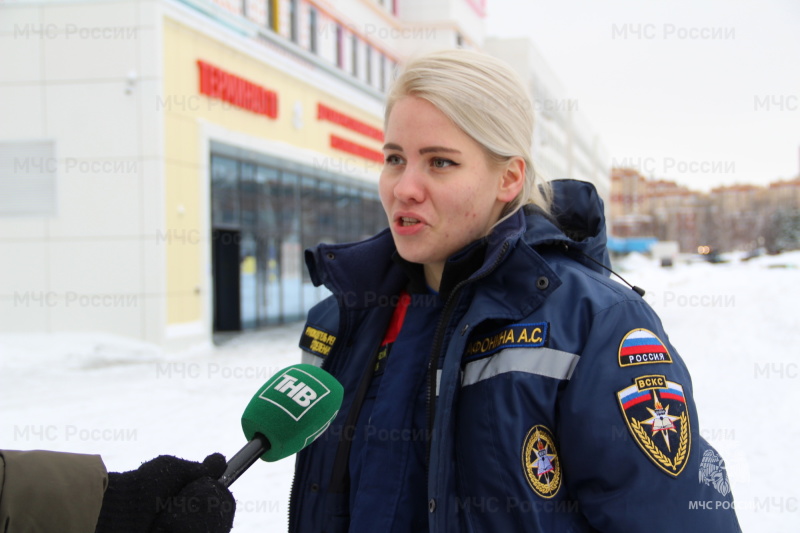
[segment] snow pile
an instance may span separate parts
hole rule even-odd
[[[148,344],[103,334],[0,334],[0,446],[9,449],[46,449],[101,454],[111,472],[128,470],[157,455],[167,453],[198,461],[216,450],[229,457],[245,443],[238,421],[244,408],[261,384],[281,368],[299,362],[298,340],[302,324],[293,325],[240,336],[220,346],[169,355]],[[800,437],[794,407],[800,403],[800,313],[796,312],[800,296],[800,251],[791,254],[718,264],[677,262],[672,268],[662,268],[641,255],[617,266],[629,282],[647,290],[645,298],[660,315],[671,340],[692,372],[694,396],[698,407],[700,432],[725,458],[741,524],[745,531],[797,532],[800,510],[796,480],[799,474],[795,453]],[[288,520],[288,498],[294,462],[289,458],[271,464],[258,463],[231,487],[238,503],[234,532],[285,531]]]

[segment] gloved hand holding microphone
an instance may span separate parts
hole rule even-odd
[[[86,531],[73,524],[91,523],[93,518],[86,513],[94,513],[97,533],[227,533],[232,528],[236,505],[235,500],[228,487],[260,457],[266,461],[276,461],[298,452],[322,434],[337,414],[342,402],[343,387],[327,372],[313,365],[296,364],[279,371],[256,392],[245,409],[241,420],[244,433],[249,442],[227,462],[221,454],[215,452],[199,463],[164,454],[142,464],[138,469],[122,473],[109,473],[98,516],[97,505],[86,501],[86,494],[75,494],[75,500],[82,503],[71,506],[57,487],[82,485],[70,482],[92,463],[84,456],[51,452],[0,452],[0,517],[10,532],[33,529],[40,531]],[[27,484],[23,481],[35,469],[54,479],[54,483]],[[61,500],[60,507],[49,504],[55,499]],[[40,506],[42,513],[33,511]],[[30,495],[31,486],[37,489]]]

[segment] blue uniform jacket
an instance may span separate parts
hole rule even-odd
[[[555,181],[552,218],[529,206],[501,224],[482,242],[483,262],[469,276],[448,289],[442,319],[431,342],[429,411],[428,517],[431,532],[646,532],[740,531],[723,459],[699,434],[700,421],[694,405],[690,375],[653,310],[636,292],[610,279],[599,263],[608,264],[602,202],[591,184],[569,180]],[[307,252],[306,259],[314,284],[325,284],[334,295],[312,308],[299,345],[344,385],[344,403],[330,430],[298,455],[290,506],[290,532],[348,531],[347,441],[352,428],[351,406],[382,338],[398,294],[409,280],[391,257],[395,250],[389,230],[359,243],[320,246]],[[391,531],[391,523],[375,523],[370,531]],[[476,246],[450,259],[456,264]]]

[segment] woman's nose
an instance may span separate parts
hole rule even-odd
[[[413,166],[409,165],[404,170],[395,184],[393,192],[396,199],[406,202],[419,202],[423,201],[425,197],[424,174],[417,170]]]

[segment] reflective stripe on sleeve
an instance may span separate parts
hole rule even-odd
[[[464,369],[461,386],[465,387],[507,372],[523,372],[563,380],[569,380],[581,356],[571,353],[548,348],[510,348],[501,351],[492,356],[468,363]]]

